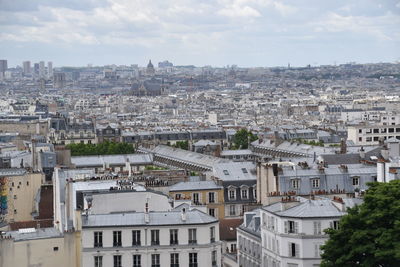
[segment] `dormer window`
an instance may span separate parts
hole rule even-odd
[[[229,189],[228,192],[228,196],[229,200],[235,200],[236,198],[236,190],[234,189]]]
[[[293,189],[299,189],[300,187],[300,180],[298,179],[291,179],[290,182],[290,184]]]
[[[248,189],[246,188],[242,189],[241,190],[241,198],[244,199],[248,199]]]
[[[248,172],[246,168],[243,168],[241,169],[244,174],[247,174]]]
[[[223,170],[223,172],[225,175],[229,175],[229,174],[228,170]]]

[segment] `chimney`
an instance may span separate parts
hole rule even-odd
[[[347,147],[346,142],[344,138],[342,138],[340,144],[340,154],[346,154],[347,152]]]
[[[145,206],[144,219],[146,224],[149,223],[150,219],[149,218],[149,205],[147,201],[145,204]]]
[[[362,146],[359,152],[360,158],[363,160],[365,160],[365,150],[363,148]]]
[[[384,160],[388,160],[389,158],[389,151],[386,145],[384,145],[381,151],[381,154]]]
[[[181,214],[181,218],[183,222],[186,222],[187,216],[186,212],[186,208],[183,208]]]
[[[37,168],[37,163],[36,146],[36,140],[34,139],[31,140],[32,148],[32,152],[31,150],[32,156],[32,171],[35,172]]]

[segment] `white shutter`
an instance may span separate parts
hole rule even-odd
[[[285,221],[284,224],[284,232],[287,233],[288,233],[288,221]]]
[[[294,225],[295,227],[294,231],[297,235],[298,231],[298,222],[294,222]]]
[[[296,257],[300,257],[300,248],[299,244],[295,244],[295,253]]]
[[[333,221],[329,222],[330,226],[330,228],[334,229],[333,228],[333,222],[331,222]]]
[[[314,235],[318,234],[317,233],[317,222],[314,221],[313,223],[314,231]]]
[[[316,257],[314,258],[318,258],[319,256],[318,249],[319,245],[318,244],[314,244],[315,254],[314,256]]]
[[[292,243],[289,242],[288,245],[288,256],[291,257],[292,257]]]

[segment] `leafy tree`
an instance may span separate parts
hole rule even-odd
[[[242,129],[238,131],[237,131],[233,138],[233,149],[247,149],[250,142],[252,142],[258,139],[258,137],[251,132],[246,130],[247,129]]]
[[[173,147],[180,148],[180,149],[189,150],[189,142],[187,141],[177,141],[175,145],[173,145]]]
[[[67,144],[69,145],[65,146],[71,150],[71,155],[73,156],[94,155],[98,155],[121,154],[129,154],[134,153],[134,149],[132,145],[127,143],[117,143],[108,141],[98,144],[84,144],[80,143],[74,144]]]
[[[340,221],[338,230],[330,229],[326,231],[329,235],[329,239],[322,248],[323,252],[321,265],[322,267],[341,266],[360,266],[373,267],[380,266],[384,267],[389,266],[400,266],[400,180],[394,180],[388,183],[370,183],[362,204],[353,208],[348,209],[348,214],[342,217]]]

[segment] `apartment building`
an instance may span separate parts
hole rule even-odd
[[[256,267],[261,266],[262,262],[261,232],[260,223],[261,222],[260,209],[258,209],[253,211],[244,213],[244,223],[237,228],[237,261],[239,267]]]
[[[262,250],[262,266],[281,266],[300,267],[319,266],[321,259],[321,246],[329,238],[323,231],[328,228],[335,228],[339,227],[339,220],[345,213],[347,207],[351,207],[361,203],[361,199],[344,199],[335,197],[333,200],[323,199],[310,200],[302,198],[288,198],[281,202],[263,207],[261,211],[261,228]]]
[[[400,140],[400,124],[390,123],[391,124],[381,125],[376,124],[372,125],[356,125],[348,127],[348,139],[355,143],[353,144],[360,145],[375,145],[379,144],[380,140],[384,141],[388,139],[395,138]]]
[[[207,213],[211,216],[221,219],[225,217],[224,204],[224,194],[223,187],[219,185],[214,181],[198,181],[196,182],[181,182],[174,185],[169,188],[169,195],[175,200],[190,200],[192,205],[205,205],[207,209]]]
[[[104,214],[90,214],[82,215],[82,267],[102,266],[119,267],[125,266],[144,267],[168,267],[172,266],[205,267],[216,267],[221,265],[221,245],[219,239],[219,233],[218,220],[196,209],[190,210],[159,212],[150,212],[147,208],[145,212]]]

